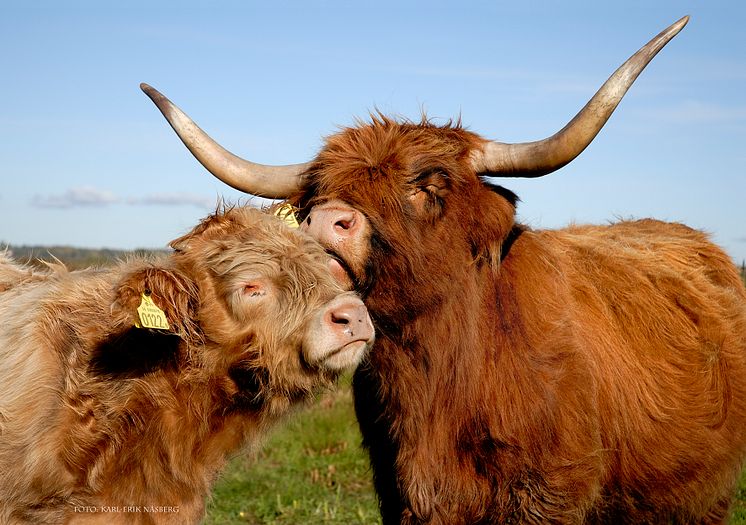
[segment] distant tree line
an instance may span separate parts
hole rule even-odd
[[[67,246],[52,246],[8,245],[0,242],[0,251],[7,249],[12,257],[17,261],[39,267],[44,266],[44,261],[51,262],[58,260],[65,264],[70,269],[78,269],[90,267],[98,267],[110,265],[116,261],[134,255],[146,256],[161,253],[168,253],[164,250],[136,249],[137,250],[93,249],[78,248]]]
[[[67,246],[45,246],[7,245],[0,241],[0,251],[5,248],[9,250],[16,260],[36,266],[43,266],[43,261],[51,262],[58,259],[71,269],[105,266],[109,265],[116,261],[132,255],[149,255],[168,252],[164,250],[140,249],[133,250],[95,249],[78,248]],[[742,261],[739,267],[742,278],[746,286],[746,261]]]

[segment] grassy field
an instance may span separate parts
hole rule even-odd
[[[275,431],[256,458],[242,457],[235,458],[216,486],[209,506],[205,525],[248,524],[314,524],[363,525],[380,523],[367,458],[359,446],[360,438],[353,412],[349,382],[345,381],[337,392],[322,396],[320,402],[294,415],[288,424]],[[742,478],[731,522],[733,524],[746,525],[746,473]]]
[[[360,447],[360,436],[353,413],[349,379],[337,391],[325,394],[315,405],[292,416],[286,424],[276,430],[256,457],[238,457],[233,460],[215,487],[205,520],[205,524],[327,524],[364,525],[380,523],[367,457]]]

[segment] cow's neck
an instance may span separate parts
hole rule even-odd
[[[377,337],[378,341],[370,356],[370,371],[381,379],[382,403],[396,406],[397,413],[403,416],[395,424],[412,425],[412,433],[419,434],[439,416],[434,409],[448,398],[449,403],[466,403],[471,394],[470,390],[476,389],[484,370],[485,359],[496,359],[497,348],[489,329],[499,322],[495,319],[494,298],[494,284],[489,267],[471,269],[460,281],[453,283],[452,293],[440,298],[439,304],[402,326],[391,329],[384,328]],[[404,436],[407,429],[403,428],[396,433]]]
[[[474,397],[471,391],[481,380],[483,355],[479,357],[478,328],[489,322],[482,304],[490,294],[480,282],[488,273],[487,269],[474,272],[453,286],[454,293],[442,298],[438,305],[402,326],[377,326],[377,340],[367,362],[358,368],[353,381],[355,408],[364,443],[370,454],[376,491],[379,496],[384,523],[396,523],[408,508],[421,516],[428,515],[428,509],[414,508],[419,504],[410,494],[420,491],[423,501],[427,500],[432,486],[427,479],[443,468],[430,462],[454,456],[447,440],[437,434],[440,427],[451,431],[452,421],[443,426],[443,403],[447,403],[448,409],[469,420],[477,408],[476,404],[469,406],[467,400]],[[478,361],[473,367],[465,363],[474,361]]]
[[[178,501],[183,513],[200,516],[205,498],[217,474],[224,465],[228,456],[247,442],[257,441],[257,435],[263,426],[259,418],[241,413],[228,413],[224,400],[210,394],[215,389],[175,377],[170,378],[165,374],[153,379],[172,386],[169,397],[158,402],[146,393],[133,388],[128,395],[129,403],[119,417],[126,418],[129,413],[143,415],[142,424],[124,425],[131,431],[121,437],[120,450],[126,450],[127,454],[119,452],[109,455],[106,464],[100,470],[106,479],[117,480],[116,484],[104,488],[101,496],[115,501],[128,491],[138,495],[144,504]]]
[[[458,464],[459,448],[491,451],[492,468],[500,469],[499,453],[524,454],[513,446],[515,435],[529,433],[551,419],[551,404],[540,401],[553,399],[547,389],[555,372],[536,349],[546,337],[551,337],[557,311],[543,312],[539,296],[529,294],[521,285],[530,280],[535,289],[551,285],[550,263],[542,262],[537,266],[526,259],[550,261],[513,246],[510,257],[523,259],[519,262],[505,261],[497,271],[485,265],[472,267],[441,301],[438,307],[397,330],[383,329],[367,362],[357,370],[354,384],[356,409],[365,444],[369,449],[384,513],[394,517],[406,507],[423,517],[429,509],[416,507],[427,503],[429,491],[434,490],[433,473],[455,472],[462,468],[477,468]],[[526,415],[516,420],[500,416],[506,402],[511,413]],[[504,478],[511,474],[494,471],[487,478]],[[542,320],[530,327],[523,321],[534,318]]]

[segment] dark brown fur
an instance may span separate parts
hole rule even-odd
[[[336,199],[361,213],[367,224],[365,250],[341,254],[376,323],[377,341],[366,362],[358,368],[354,380],[356,413],[370,456],[384,523],[478,524],[507,523],[724,523],[746,450],[746,293],[732,261],[701,233],[682,225],[649,220],[626,221],[608,226],[576,226],[554,231],[531,230],[514,224],[515,196],[507,190],[484,183],[469,162],[470,154],[484,140],[458,126],[403,123],[376,115],[372,121],[331,136],[308,172],[305,190],[290,200],[301,208],[301,221],[317,206]]]
[[[310,319],[326,302],[344,292],[329,275],[326,254],[312,241],[257,210],[235,208],[210,217],[188,235],[172,243],[178,252],[154,261],[133,258],[112,269],[69,272],[61,266],[36,273],[0,255],[0,421],[0,523],[196,523],[202,518],[207,493],[228,456],[245,446],[257,446],[270,427],[294,405],[330,384],[339,372],[307,365],[299,350]],[[142,294],[145,290],[165,312],[171,326],[170,332],[133,328]],[[274,300],[258,303],[244,296],[244,285],[261,277]]]

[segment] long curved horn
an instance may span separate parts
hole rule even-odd
[[[308,167],[309,163],[278,166],[263,165],[248,161],[236,156],[223,148],[211,138],[166,97],[148,84],[142,83],[140,87],[159,109],[176,133],[189,150],[206,169],[216,177],[227,184],[243,192],[270,198],[286,198],[302,186],[302,174]]]
[[[607,121],[629,88],[653,57],[687,24],[689,17],[685,16],[664,30],[625,62],[604,84],[576,116],[561,130],[554,135],[543,140],[532,142],[511,144],[496,142],[485,142],[482,148],[474,151],[471,160],[473,166],[478,173],[488,173],[493,176],[520,177],[536,177],[548,174],[566,165],[581,153],[595,137]]]

